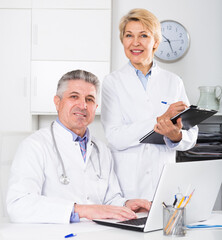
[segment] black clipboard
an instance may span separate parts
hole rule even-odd
[[[176,124],[177,119],[181,117],[182,119],[183,129],[187,130],[196,125],[200,123],[213,115],[218,112],[215,110],[211,110],[200,108],[197,106],[191,105],[191,106],[175,116],[170,120],[175,124]],[[142,143],[161,144],[165,144],[164,140],[163,139],[163,135],[157,133],[153,130],[152,130],[139,140],[141,144]]]

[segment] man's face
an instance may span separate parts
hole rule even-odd
[[[86,131],[87,127],[94,119],[97,106],[96,99],[97,95],[96,94],[96,89],[94,85],[85,81],[80,79],[81,80],[72,80],[68,82],[66,91],[63,93],[63,97],[61,99],[57,96],[54,97],[54,101],[58,114],[59,119],[63,125],[78,135],[82,137]]]

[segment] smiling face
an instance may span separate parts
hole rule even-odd
[[[78,135],[83,137],[88,125],[94,120],[96,108],[97,108],[96,97],[97,97],[96,93],[96,89],[94,85],[83,80],[71,80],[67,83],[67,87],[63,94],[62,99],[58,96],[54,96],[54,101],[58,114],[59,119],[63,125]]]
[[[152,64],[154,54],[154,50],[158,45],[157,41],[156,43],[152,34],[141,22],[137,21],[131,21],[126,24],[125,31],[123,37],[123,43],[125,54],[127,57],[131,62],[134,67],[140,70],[145,74],[147,73],[150,68]]]

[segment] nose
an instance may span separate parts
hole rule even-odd
[[[81,98],[83,99],[79,99],[78,103],[78,107],[81,109],[87,109],[87,104],[85,100],[85,98]]]
[[[140,44],[139,39],[138,37],[134,37],[133,39],[133,43],[131,43],[135,46],[138,46]]]

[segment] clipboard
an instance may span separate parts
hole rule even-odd
[[[183,128],[181,129],[187,130],[200,123],[213,115],[218,112],[216,110],[212,110],[200,108],[198,106],[192,105],[191,106],[175,116],[170,120],[174,123],[172,124],[176,124],[177,119],[181,117],[182,119]],[[139,140],[140,143],[162,144],[166,144],[165,143],[163,139],[163,135],[160,134],[155,132],[156,131],[152,130]]]

